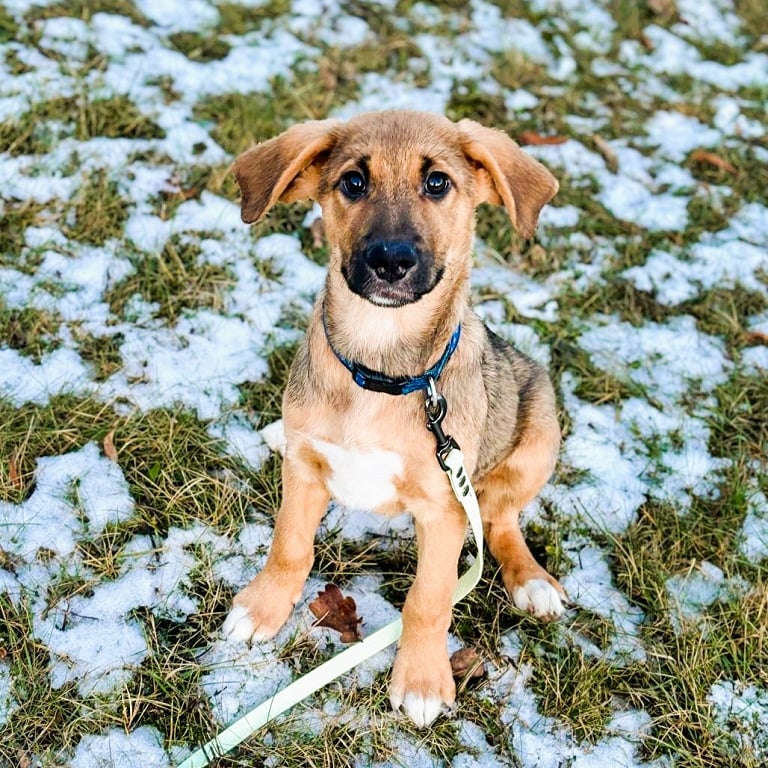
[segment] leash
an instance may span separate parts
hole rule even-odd
[[[397,641],[402,634],[402,619],[397,619],[346,649],[295,681],[244,715],[184,760],[177,768],[205,768],[213,759],[225,755],[266,724],[351,669]],[[439,465],[447,475],[454,494],[467,515],[477,549],[475,560],[467,571],[459,578],[452,600],[454,604],[468,595],[480,580],[483,567],[483,529],[477,498],[466,472],[463,455],[456,441],[442,430],[442,422],[447,412],[447,401],[437,390],[434,378],[429,375],[425,395],[425,408],[428,428],[435,436],[437,444],[436,455]]]

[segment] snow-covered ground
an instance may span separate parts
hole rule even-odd
[[[53,348],[33,358],[0,338],[0,397],[21,408],[66,392],[124,409],[185,408],[253,468],[265,461],[270,451],[239,405],[239,385],[265,377],[267,353],[297,336],[280,322],[287,312],[306,312],[325,275],[292,236],[276,233],[255,241],[241,222],[237,202],[206,192],[181,204],[167,221],[157,212],[157,197],[171,190],[178,167],[223,164],[231,159],[192,112],[199,99],[221,93],[264,91],[302,57],[312,63],[326,45],[356,46],[373,36],[364,19],[344,13],[342,3],[293,0],[291,10],[260,32],[225,36],[231,51],[220,61],[194,62],[168,45],[169,34],[185,30],[211,34],[221,15],[214,1],[134,0],[151,23],[144,27],[117,13],[98,12],[88,21],[63,16],[33,22],[38,47],[11,39],[0,43],[0,120],[9,121],[45,101],[78,93],[84,86],[77,67],[99,53],[105,64],[84,76],[89,95],[125,96],[164,130],[164,138],[75,140],[64,127],[48,154],[0,154],[0,216],[19,200],[49,205],[73,198],[89,174],[103,170],[129,203],[123,236],[97,246],[69,239],[56,219],[26,228],[22,252],[0,254],[0,308],[37,308],[58,319]],[[736,373],[761,378],[768,370],[768,347],[730,348],[722,337],[708,333],[680,307],[711,289],[746,289],[768,297],[768,211],[764,199],[731,206],[727,225],[689,239],[669,237],[642,262],[616,270],[625,242],[587,233],[587,213],[570,204],[545,211],[539,231],[541,245],[571,254],[557,270],[533,278],[500,263],[479,240],[474,285],[483,318],[534,358],[550,361],[542,328],[567,325],[593,365],[633,392],[619,402],[591,403],[579,397],[579,374],[568,369],[558,381],[570,423],[562,459],[577,479],[550,483],[526,519],[562,521],[569,566],[560,576],[575,605],[610,621],[616,633],[604,649],[578,638],[587,651],[617,665],[644,660],[643,613],[614,582],[605,547],[606,535],[623,535],[647,500],[670,504],[683,516],[695,498],[713,497],[731,459],[710,454],[710,424],[716,389]],[[505,17],[494,3],[472,0],[460,14],[421,2],[391,22],[407,32],[417,19],[421,30],[413,35],[425,58],[411,61],[412,75],[364,74],[358,99],[333,109],[341,117],[372,108],[403,106],[443,112],[458,82],[473,80],[525,121],[541,98],[523,89],[506,89],[490,76],[495,53],[519,50],[552,80],[550,99],[561,99],[587,60],[591,77],[623,82],[635,99],[660,106],[632,135],[606,139],[612,163],[590,138],[607,127],[611,117],[599,94],[568,120],[582,137],[529,150],[574,188],[588,188],[612,218],[636,225],[636,238],[689,231],[694,200],[720,209],[733,191],[700,182],[683,163],[692,150],[751,152],[755,162],[767,163],[766,122],[753,116],[762,107],[746,95],[768,84],[767,44],[746,46],[746,31],[730,0],[679,1],[677,23],[645,26],[643,42],[628,39],[610,54],[615,23],[604,2],[534,0],[529,4],[539,22]],[[83,702],[118,696],[149,652],[141,610],[179,623],[200,609],[189,588],[200,545],[212,556],[216,578],[236,590],[258,570],[271,537],[263,520],[247,524],[233,540],[200,523],[170,530],[162,542],[138,535],[123,547],[118,575],[108,579],[90,572],[77,545],[134,515],[134,501],[121,468],[91,442],[63,455],[39,456],[33,493],[19,503],[0,501],[0,553],[14,568],[0,567],[0,588],[16,606],[29,605],[35,639],[49,650],[51,688],[73,683]],[[514,629],[498,639],[507,665],[494,666],[478,695],[502,703],[501,718],[518,765],[541,768],[663,765],[643,758],[640,744],[652,727],[650,714],[620,705],[597,743],[577,741],[568,724],[542,712],[529,684],[532,666],[519,662],[521,641]],[[120,317],[111,310],[106,293],[135,271],[134,251],[159,252],[172,236],[199,246],[198,263],[219,266],[231,277],[220,308],[188,308],[170,322],[140,295]],[[200,685],[222,727],[292,679],[294,672],[279,652],[310,621],[303,603],[274,641],[255,648],[211,637]],[[118,728],[86,734],[68,758],[71,766],[169,766],[196,745],[167,743],[167,735],[145,724],[128,733]],[[724,678],[709,693],[716,721],[739,747],[768,758],[768,690]],[[673,626],[698,620],[713,603],[747,595],[752,585],[703,560],[667,582]],[[631,323],[611,311],[569,317],[573,292],[585,294],[621,278],[671,312],[665,320]],[[738,545],[755,565],[768,555],[768,506],[763,463],[758,464]],[[454,767],[511,765],[506,751],[488,743],[477,724],[460,720],[457,732],[463,751],[451,761]],[[368,633],[397,616],[375,576],[364,576],[349,583]],[[101,378],[81,354],[75,327],[97,338],[114,338],[123,365]],[[354,541],[384,530],[379,521],[334,507],[325,525]],[[684,74],[718,91],[707,110],[687,115],[672,78]],[[387,765],[430,766],[445,763],[403,732]],[[0,657],[0,726],[19,708],[12,665]],[[365,722],[365,711],[335,712],[332,700],[302,715],[309,733],[340,717]],[[89,580],[92,588],[48,609],[48,588],[73,575]],[[362,687],[392,663],[391,649],[347,676]],[[742,52],[736,63],[717,63],[701,52],[719,40]],[[747,318],[745,331],[766,334],[768,318],[764,310]],[[5,0],[0,6],[20,22],[33,3]],[[304,594],[311,599],[325,579],[314,572]],[[396,521],[389,535],[408,536],[408,521]],[[513,306],[522,323],[507,323],[504,302]],[[393,3],[380,0],[378,13],[391,14]]]

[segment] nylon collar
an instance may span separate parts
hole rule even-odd
[[[458,345],[461,332],[461,325],[459,324],[450,339],[442,355],[435,365],[420,376],[409,376],[391,377],[346,358],[337,351],[331,342],[329,335],[324,311],[323,314],[323,325],[328,345],[342,365],[349,370],[355,383],[363,389],[394,395],[404,395],[421,390],[426,391],[429,385],[429,379],[436,381]]]

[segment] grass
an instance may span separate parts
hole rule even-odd
[[[503,263],[550,287],[557,298],[557,319],[531,318],[493,284],[477,287],[479,300],[500,299],[507,322],[528,324],[550,351],[564,436],[573,435],[573,416],[562,397],[565,376],[581,405],[612,410],[618,420],[630,398],[657,404],[657,393],[602,369],[579,344],[580,334],[597,314],[640,326],[690,314],[700,333],[722,340],[731,366],[726,381],[686,396],[685,407],[705,420],[711,456],[725,460],[712,494],[692,495],[689,506],[648,497],[625,532],[595,532],[548,497],[526,527],[527,540],[539,562],[560,577],[579,565],[577,542],[599,549],[609,565],[613,587],[642,618],[635,638],[644,655],[615,660],[610,652],[622,629],[616,615],[575,605],[560,624],[541,624],[513,609],[490,557],[478,588],[455,608],[451,632],[486,659],[486,677],[462,682],[455,712],[422,732],[389,711],[387,671],[362,686],[352,676],[330,686],[217,762],[217,766],[333,766],[403,761],[403,741],[448,766],[462,754],[495,754],[503,765],[522,766],[510,727],[531,725],[495,687],[501,672],[527,677],[520,687],[564,742],[586,753],[609,737],[607,727],[616,713],[638,707],[651,718],[637,758],[670,760],[690,768],[758,767],[766,757],[719,725],[709,698],[714,683],[732,681],[768,689],[768,568],[741,553],[739,533],[755,495],[767,493],[768,379],[743,363],[746,350],[760,342],[748,332],[768,308],[768,273],[758,285],[698,287],[691,299],[671,307],[621,276],[660,249],[690,259],[700,240],[725,231],[745,203],[767,204],[766,139],[733,136],[713,150],[721,164],[692,151],[679,163],[694,178],[684,232],[650,232],[615,218],[597,199],[601,181],[577,169],[557,169],[561,188],[555,203],[580,210],[578,225],[539,242],[522,240],[501,208],[481,207],[476,233]],[[167,332],[202,310],[228,317],[238,276],[228,260],[211,258],[205,244],[209,236],[229,248],[228,233],[195,231],[173,235],[159,252],[140,252],[125,236],[133,213],[149,213],[172,225],[178,205],[207,191],[235,201],[238,193],[225,164],[206,164],[199,146],[190,162],[174,160],[156,116],[173,104],[231,156],[303,119],[322,119],[364,95],[363,76],[377,73],[400,85],[428,89],[442,74],[430,53],[428,32],[445,37],[461,59],[467,3],[442,0],[434,25],[418,3],[400,0],[394,10],[356,0],[342,4],[343,13],[365,21],[369,34],[353,44],[329,43],[313,31],[301,34],[306,47],[290,69],[273,77],[264,91],[251,93],[247,79],[190,96],[166,71],[137,74],[133,85],[110,95],[103,78],[115,61],[94,46],[83,63],[41,46],[43,21],[65,17],[90,22],[97,12],[124,16],[180,58],[211,66],[247,40],[249,46],[285,28],[292,5],[285,0],[256,3],[221,2],[209,24],[162,30],[130,0],[34,5],[22,14],[0,4],[0,42],[10,79],[32,77],[42,57],[73,86],[68,95],[46,98],[30,89],[0,123],[0,149],[29,177],[44,176],[51,153],[67,142],[73,147],[57,174],[75,181],[70,200],[0,192],[0,352],[11,349],[39,367],[55,349],[73,349],[90,368],[92,382],[101,387],[124,367],[124,343],[138,323]],[[70,453],[92,442],[119,464],[136,507],[132,517],[78,538],[71,560],[44,546],[25,560],[0,536],[0,575],[11,581],[33,568],[50,575],[40,596],[50,612],[123,577],[136,536],[148,536],[153,553],[160,554],[171,530],[202,524],[233,545],[249,524],[269,525],[280,502],[280,458],[272,457],[258,469],[225,452],[225,441],[212,436],[211,423],[180,406],[142,409],[102,395],[83,392],[51,396],[46,402],[19,404],[0,397],[0,515],[35,496],[37,459]],[[7,713],[0,745],[0,767],[67,764],[84,735],[157,727],[166,748],[202,743],[222,727],[200,682],[234,589],[220,571],[231,555],[199,541],[183,550],[196,562],[183,589],[198,607],[180,623],[142,606],[131,615],[145,636],[149,653],[112,696],[80,696],[75,684],[51,687],[51,653],[34,628],[37,594],[0,595],[0,671],[11,673],[16,708]],[[525,130],[569,139],[612,162],[605,141],[625,142],[651,157],[644,126],[658,109],[673,109],[712,125],[719,95],[737,99],[745,116],[759,122],[766,89],[758,83],[731,93],[684,75],[665,78],[677,95],[673,104],[646,87],[642,62],[623,77],[597,77],[591,69],[596,58],[619,59],[620,45],[629,39],[648,51],[648,24],[672,30],[679,17],[674,3],[606,2],[616,25],[606,54],[578,47],[576,35],[585,30],[565,13],[555,21],[518,1],[497,4],[504,17],[530,20],[553,52],[559,38],[573,49],[577,69],[563,81],[549,66],[512,46],[491,54],[473,72],[456,69],[448,88],[447,115],[490,123],[517,137]],[[380,594],[399,609],[412,581],[417,555],[414,541],[381,535],[354,542],[333,529],[318,542],[313,575],[345,587],[364,575],[381,577]],[[238,353],[266,356],[269,371],[262,380],[237,382],[239,397],[219,418],[244,415],[255,430],[277,419],[298,331],[306,326],[306,299],[290,293],[262,347]],[[109,319],[100,330],[66,304],[72,291],[54,276],[38,274],[49,247],[26,245],[28,227],[51,228],[65,235],[66,245],[50,245],[67,265],[77,265],[79,254],[107,245],[132,265],[130,273],[109,277],[101,297]],[[668,580],[698,573],[705,561],[721,569],[725,579],[750,585],[704,607],[698,619],[676,626]],[[128,196],[132,173],[85,155],[79,144],[95,138],[120,139],[137,145],[128,165],[162,169],[170,183],[138,200]],[[765,13],[760,0],[735,0],[734,9],[744,20],[745,44],[696,43],[701,57],[729,65],[764,47]],[[325,265],[327,246],[304,226],[308,205],[279,205],[253,230],[255,240],[276,233],[293,235],[307,258]],[[274,653],[294,673],[308,671],[337,650],[300,626]],[[663,490],[666,453],[681,449],[682,430],[644,438],[639,429],[622,450],[641,450]],[[558,494],[590,480],[590,473],[565,456],[556,476]],[[48,303],[5,299],[30,278]],[[521,88],[536,97],[532,108],[514,113],[507,104],[509,94]],[[269,288],[286,280],[268,259],[256,266]],[[467,746],[459,721],[479,727],[487,745]],[[594,131],[581,122],[597,114],[602,122]],[[591,266],[590,279],[572,279]],[[610,172],[622,172],[614,156]]]
[[[0,122],[0,144],[12,155],[44,154],[49,151],[64,137],[71,136],[80,142],[94,137],[147,139],[162,138],[165,133],[152,120],[143,114],[133,102],[123,96],[108,98],[92,98],[86,93],[80,96],[67,96],[36,103],[28,110],[17,117]]]
[[[46,353],[51,351],[60,345],[56,335],[60,322],[49,314],[43,311],[28,307],[18,309],[5,307],[0,300],[0,334],[5,340],[8,347],[15,349],[37,361]]]
[[[109,289],[106,298],[114,315],[125,317],[130,308],[130,301],[137,296],[157,306],[153,314],[174,323],[183,312],[194,309],[207,308],[221,310],[224,305],[226,290],[233,285],[233,278],[226,268],[199,261],[200,247],[194,242],[184,241],[179,238],[171,238],[160,255],[137,253],[131,257],[136,271]]]

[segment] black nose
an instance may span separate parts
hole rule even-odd
[[[418,258],[417,250],[412,243],[405,241],[380,241],[371,244],[365,251],[365,262],[368,267],[378,278],[391,284],[402,280],[408,272],[416,265]]]

